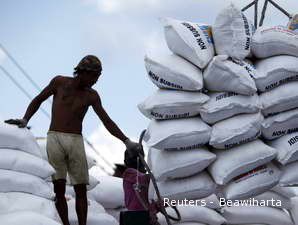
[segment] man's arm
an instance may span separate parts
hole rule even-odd
[[[39,108],[43,101],[44,101],[49,97],[55,93],[57,82],[59,78],[57,75],[56,77],[52,79],[50,83],[42,90],[40,94],[39,94],[32,100],[27,109],[25,114],[22,119],[13,119],[7,120],[4,122],[11,124],[15,124],[19,126],[20,127],[25,127],[28,125],[27,124],[31,118],[36,112]]]
[[[112,120],[108,115],[102,106],[100,98],[97,92],[94,91],[94,93],[92,99],[92,106],[94,110],[105,126],[111,134],[121,140],[126,146],[126,151],[127,151],[129,155],[134,156],[139,153],[143,154],[144,155],[142,148],[139,143],[132,142],[129,138],[125,136],[121,130],[119,128]]]
[[[119,139],[123,142],[125,143],[126,139],[127,141],[128,139],[123,133],[120,129],[115,123],[109,116],[106,112],[102,106],[100,98],[98,94],[95,91],[92,97],[92,106],[94,110],[107,129],[111,134]]]

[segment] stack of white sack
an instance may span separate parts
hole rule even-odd
[[[112,216],[108,214],[102,205],[95,201],[89,199],[88,202],[88,207],[87,224],[90,225],[119,225],[118,221]],[[75,199],[73,198],[69,198],[68,200],[67,198],[68,210],[68,214],[70,225],[77,225],[78,221],[76,212]]]
[[[178,201],[189,200],[196,200],[197,204],[192,207],[192,214],[182,213],[182,222],[193,222],[197,224],[205,223],[212,224],[221,224],[225,221],[215,210],[220,208],[218,199],[215,194],[217,186],[205,169],[215,160],[215,155],[209,151],[205,145],[210,141],[211,127],[201,120],[200,115],[203,106],[210,98],[203,93],[203,81],[202,72],[214,55],[214,49],[210,26],[167,18],[163,20],[166,42],[173,55],[145,56],[145,64],[150,80],[159,88],[154,94],[138,105],[141,112],[151,120],[144,137],[149,149],[148,162],[157,180],[160,192],[165,201],[170,200]],[[191,215],[206,210],[209,215],[195,216],[195,220],[189,220]],[[158,199],[150,183],[149,194],[149,199]],[[218,218],[208,219],[215,216]]]
[[[252,49],[253,53],[258,59],[255,65],[257,72],[254,77],[258,91],[260,92],[260,101],[262,105],[262,112],[265,117],[265,119],[262,125],[262,134],[265,139],[272,140],[287,134],[298,131],[298,81],[298,34],[284,27],[279,26],[275,27],[262,27],[258,28],[252,40]]]
[[[206,197],[210,195],[215,191],[216,187],[210,176],[205,170],[208,165],[215,159],[215,155],[209,152],[204,145],[208,143],[210,138],[211,129],[199,116],[203,104],[207,102],[209,97],[202,93],[203,85],[202,69],[207,65],[214,55],[214,48],[211,33],[211,27],[207,25],[166,18],[161,20],[164,26],[165,36],[168,47],[174,53],[171,55],[145,56],[145,64],[150,80],[159,88],[154,94],[138,105],[139,109],[147,118],[152,119],[144,138],[148,145],[152,170],[156,176],[158,181],[162,196],[177,199],[191,198],[192,199],[198,199]]]
[[[296,172],[298,168],[298,149],[296,143],[298,136],[298,81],[298,33],[281,26],[273,27],[262,27],[257,30],[252,40],[252,50],[254,55],[259,58],[255,65],[257,72],[254,78],[256,83],[257,88],[260,93],[260,101],[262,105],[262,112],[265,118],[262,124],[262,135],[269,145],[273,147],[277,150],[277,156],[276,160],[282,173],[279,185],[284,186],[298,186],[298,176]]]
[[[177,208],[180,213],[181,217],[181,221],[177,222],[172,222],[172,223],[177,225],[181,224],[186,225],[184,224],[191,225],[217,225],[226,224],[226,221],[224,217],[220,215],[221,214],[207,207],[199,206],[177,206]],[[161,225],[165,225],[167,224],[164,216],[160,213],[158,213],[158,220]],[[176,218],[176,214],[172,208],[166,208],[167,213],[172,216]]]
[[[278,183],[280,178],[280,171],[278,167],[271,162],[277,155],[277,151],[258,139],[261,135],[261,129],[264,118],[261,112],[262,106],[257,92],[257,88],[254,79],[258,72],[253,65],[247,58],[251,56],[251,42],[254,31],[253,27],[244,14],[232,4],[219,13],[212,30],[214,39],[216,52],[218,55],[213,58],[203,73],[204,83],[210,98],[208,102],[204,104],[200,114],[203,121],[213,126],[209,143],[212,148],[212,152],[216,154],[216,160],[208,167],[208,171],[216,183],[220,186],[218,195],[228,200],[245,199],[256,196],[268,191]]]
[[[52,167],[46,160],[42,159],[41,151],[31,132],[26,128],[18,128],[17,126],[0,123],[0,151],[1,155],[0,162],[0,216],[1,224],[12,225],[30,224],[35,225],[39,224],[54,225],[58,224],[59,218],[53,201],[54,195],[53,191],[46,181],[46,179],[54,173],[54,169]]]
[[[140,111],[151,120],[144,137],[149,149],[148,162],[157,180],[161,195],[168,201],[195,200],[210,198],[217,195],[217,205],[224,206],[223,215],[227,219],[226,224],[294,224],[288,212],[292,209],[291,198],[277,191],[291,185],[297,185],[297,175],[293,172],[297,167],[298,154],[294,146],[298,138],[298,134],[289,136],[283,145],[290,140],[291,147],[281,147],[266,141],[298,130],[298,104],[297,98],[298,82],[297,37],[290,31],[285,33],[289,38],[278,37],[272,41],[267,35],[270,31],[263,32],[258,29],[256,34],[252,24],[241,11],[232,4],[219,13],[212,29],[215,51],[207,55],[208,45],[200,44],[204,40],[200,24],[164,19],[166,41],[174,56],[145,57],[146,68],[151,81],[161,89],[138,106]],[[179,59],[203,73],[203,82],[194,79],[193,72],[186,73],[184,69],[191,69],[177,59]],[[230,206],[226,202],[238,203],[257,200],[257,205],[248,208],[245,215],[246,205],[238,209]],[[212,224],[214,223],[198,219],[190,220],[182,216],[182,221],[176,224]],[[157,199],[151,184],[149,193],[151,198]],[[254,64],[249,58],[253,56],[261,59]],[[206,208],[220,210],[213,204],[209,204]],[[199,91],[203,88],[203,93],[209,95],[209,101]],[[271,52],[265,56],[259,56],[267,51]],[[279,219],[271,218],[271,212]],[[196,49],[196,42],[201,48]]]
[[[107,213],[114,217],[118,222],[119,220],[120,212],[124,210],[125,210],[123,184],[123,182],[121,178],[110,176],[99,176],[98,179],[100,182],[95,188],[90,191],[88,191],[88,197],[89,199],[94,201],[103,206]]]
[[[277,150],[277,156],[276,160],[278,161],[280,169],[281,169],[282,173],[279,184],[282,186],[297,186],[298,184],[298,177],[297,173],[298,165],[298,147],[297,143],[298,139],[298,132],[294,132],[294,133],[287,134],[274,140],[268,141],[269,144]]]

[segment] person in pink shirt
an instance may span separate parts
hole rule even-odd
[[[146,170],[141,161],[137,155],[132,156],[125,152],[125,164],[127,168],[123,174],[123,183],[125,206],[127,210],[120,214],[120,225],[159,225],[156,215],[160,210],[159,203],[154,201],[149,202],[148,195],[148,191],[150,180],[149,174],[146,174]],[[142,152],[143,156],[145,154]]]

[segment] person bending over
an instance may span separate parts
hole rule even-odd
[[[92,107],[107,129],[111,134],[121,140],[131,152],[138,151],[139,145],[131,141],[123,133],[103,108],[99,94],[92,87],[98,80],[102,71],[102,66],[100,61],[96,56],[90,55],[86,55],[75,68],[73,77],[61,76],[57,76],[52,79],[48,86],[43,89],[40,94],[35,97],[29,105],[23,118],[6,120],[6,123],[17,125],[22,128],[26,127],[29,121],[45,100],[53,95],[51,122],[49,130],[47,134],[47,151],[49,163],[54,167],[55,173],[52,177],[55,195],[55,204],[60,217],[64,225],[69,225],[67,203],[65,197],[66,180],[67,172],[76,194],[76,209],[79,225],[86,225],[88,207],[86,186],[89,182],[88,168],[87,163],[82,134],[82,123],[89,106],[93,106]]]

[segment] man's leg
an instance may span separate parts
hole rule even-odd
[[[55,202],[56,207],[59,215],[62,221],[63,225],[70,225],[68,218],[68,210],[67,203],[65,198],[66,180],[62,179],[57,180],[53,181],[54,187],[54,191],[56,195]]]
[[[78,184],[73,186],[76,194],[76,210],[78,218],[79,225],[86,225],[87,223],[87,215],[88,207],[87,192],[86,185],[84,184]]]

